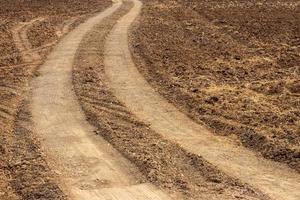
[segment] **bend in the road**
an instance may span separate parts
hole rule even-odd
[[[284,200],[296,200],[300,199],[300,178],[299,174],[289,169],[285,166],[259,157],[252,152],[223,137],[216,136],[198,124],[194,122],[156,93],[138,71],[133,63],[128,45],[128,35],[129,27],[140,11],[141,7],[140,1],[134,0],[135,6],[132,11],[122,18],[115,27],[107,39],[105,50],[105,70],[109,80],[109,84],[115,94],[139,119],[150,124],[152,129],[161,134],[165,137],[176,142],[189,151],[201,156],[214,165],[226,173],[243,181],[262,191],[273,199]]]
[[[42,145],[49,158],[49,163],[59,176],[62,182],[63,188],[73,199],[87,199],[91,200],[114,199],[142,200],[143,199],[170,199],[167,195],[149,183],[140,183],[138,170],[124,158],[103,139],[94,133],[94,129],[86,120],[72,88],[72,70],[73,62],[76,52],[83,37],[97,24],[120,8],[121,1],[117,1],[112,7],[90,19],[78,27],[62,39],[49,55],[45,63],[41,66],[40,75],[33,83],[33,93],[31,109],[35,126],[35,131],[42,140]]]

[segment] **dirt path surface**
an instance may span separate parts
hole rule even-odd
[[[300,198],[300,178],[298,173],[288,169],[284,166],[258,157],[252,152],[223,137],[216,136],[209,132],[201,126],[195,123],[158,95],[156,91],[149,85],[138,71],[132,61],[128,45],[128,29],[141,10],[141,2],[134,0],[135,6],[130,12],[120,20],[108,37],[106,45],[105,60],[106,73],[109,78],[110,85],[114,91],[116,96],[136,115],[145,122],[149,123],[151,128],[165,137],[176,141],[186,149],[203,157],[226,173],[239,179],[261,190],[274,199],[280,199],[295,200]]]
[[[300,172],[300,139],[299,128],[300,116],[298,112],[300,108],[299,100],[300,88],[300,49],[298,48],[300,32],[299,26],[300,14],[300,6],[295,5],[295,0],[272,0],[268,1],[256,0],[242,0],[238,1],[226,0],[211,1],[195,0],[154,0],[150,1],[141,0],[144,4],[137,24],[132,28],[130,41],[133,59],[139,71],[156,91],[189,117],[199,123],[204,125],[216,135],[226,136],[235,139],[244,146],[268,159],[278,162],[285,163],[290,167]]]
[[[138,119],[128,110],[124,104],[117,99],[111,90],[105,73],[104,58],[104,45],[107,37],[120,18],[129,12],[134,4],[131,0],[125,0],[122,6],[115,12],[105,19],[84,37],[76,53],[73,68],[73,84],[76,95],[89,123],[93,125],[96,129],[96,133],[107,141],[125,157],[133,163],[134,163],[141,173],[143,178],[160,188],[169,192],[173,199],[192,199],[229,200],[236,199],[253,200],[255,199],[266,200],[270,199],[260,191],[252,188],[238,180],[231,177],[218,170],[212,165],[199,156],[186,151],[176,143],[166,139],[161,135],[150,129],[149,126]]]
[[[85,22],[69,34],[56,46],[39,71],[40,75],[33,83],[33,96],[31,108],[36,131],[42,139],[43,147],[48,154],[49,158],[49,163],[62,180],[62,186],[67,193],[74,199],[169,199],[166,194],[160,191],[150,184],[146,183],[140,183],[138,170],[119,154],[106,142],[94,133],[94,128],[87,123],[72,89],[72,70],[73,60],[77,49],[81,41],[85,34],[104,18],[110,15],[120,7],[121,1],[117,1],[112,7]]]
[[[44,18],[40,17],[41,18],[36,18],[28,22],[21,23],[13,29],[12,34],[13,32],[13,36],[15,43],[16,46],[23,55],[22,56],[24,60],[25,63],[31,63],[39,61],[41,59],[39,53],[33,50],[32,49],[31,45],[28,39],[27,32],[30,27],[35,23],[40,22],[44,20]]]

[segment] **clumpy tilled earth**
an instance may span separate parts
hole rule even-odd
[[[260,153],[266,158],[285,163],[300,173],[300,8],[300,4],[292,0],[283,1],[271,0],[267,1],[251,0],[232,1],[228,0],[181,0],[149,1],[143,0],[144,5],[139,25],[134,28],[131,40],[133,56],[139,69],[153,86],[157,88],[160,93],[177,106],[189,116],[218,134],[238,139],[243,145]]]
[[[73,82],[75,91],[77,95],[89,122],[98,128],[95,134],[99,134],[112,144],[115,148],[136,165],[145,176],[144,178],[158,186],[173,192],[179,192],[186,199],[269,199],[258,190],[253,190],[248,186],[234,179],[219,171],[200,157],[187,152],[177,145],[165,139],[160,135],[151,130],[149,126],[137,120],[113,94],[107,83],[104,68],[104,49],[105,37],[119,18],[126,13],[132,7],[132,3],[125,3],[117,12],[110,17],[105,19],[100,25],[85,38],[78,49],[75,61],[73,75]]]
[[[67,32],[89,15],[102,10],[112,3],[108,0],[87,0],[83,1],[75,0],[8,0],[0,0],[0,110],[0,200],[31,199],[64,199],[65,197],[55,182],[55,178],[48,168],[43,155],[39,147],[39,144],[32,134],[32,127],[27,102],[25,98],[30,79],[34,76],[35,71],[47,53],[63,34]],[[19,44],[15,40],[14,34],[20,36],[22,45],[27,47],[26,51],[18,48]],[[15,28],[26,23],[31,24],[21,29],[25,34],[19,33],[14,33]],[[31,54],[36,54],[40,57],[36,60],[28,60]]]

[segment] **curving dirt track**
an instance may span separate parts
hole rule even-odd
[[[12,31],[15,44],[19,51],[23,54],[22,57],[24,58],[24,62],[27,63],[31,63],[39,61],[41,59],[39,54],[34,50],[32,50],[32,48],[27,36],[27,32],[30,27],[35,23],[40,22],[44,20],[44,18],[40,17],[41,18],[36,18],[28,22],[26,22],[18,24],[18,26],[14,27],[13,31]]]
[[[238,145],[232,141],[223,137],[219,137],[214,135],[199,125],[195,123],[158,95],[156,91],[149,85],[138,71],[132,61],[128,45],[128,30],[131,24],[140,12],[141,4],[138,0],[134,0],[135,6],[127,15],[120,20],[108,38],[106,45],[105,61],[106,73],[109,78],[109,82],[117,97],[137,116],[145,122],[149,123],[152,129],[169,139],[175,141],[188,150],[203,157],[211,163],[227,173],[261,190],[272,198],[277,199],[295,200],[300,198],[300,179],[299,174],[292,170],[288,169],[283,165],[257,157],[254,153]]]
[[[49,156],[49,161],[50,165],[60,177],[64,190],[74,199],[170,199],[167,195],[151,184],[141,182],[138,170],[125,159],[105,141],[95,134],[93,127],[89,125],[84,116],[78,103],[74,92],[72,89],[72,69],[74,57],[77,49],[82,39],[86,34],[90,30],[104,18],[110,15],[120,7],[122,1],[116,1],[112,7],[90,19],[78,27],[64,38],[53,50],[39,71],[40,75],[33,83],[33,94],[31,108],[36,131],[42,140],[43,147]]]
[[[122,0],[114,0],[113,6],[105,11],[91,18],[79,26],[64,38],[60,42],[52,51],[39,71],[38,77],[33,81],[30,111],[27,111],[27,104],[22,106],[25,110],[18,114],[22,120],[16,122],[16,137],[22,136],[24,130],[37,133],[41,141],[43,149],[47,154],[47,160],[63,190],[72,199],[171,199],[182,199],[175,193],[170,194],[157,187],[161,187],[170,192],[177,191],[172,184],[174,180],[183,186],[181,192],[188,192],[189,181],[198,186],[204,187],[209,192],[213,187],[213,195],[202,199],[217,199],[223,196],[227,199],[268,199],[267,195],[274,199],[300,200],[300,179],[299,174],[283,165],[262,158],[227,138],[216,136],[190,119],[157,93],[137,70],[132,60],[128,44],[128,34],[130,26],[140,12],[142,4],[139,0],[130,0],[134,5],[128,13],[117,21],[116,25],[108,36],[105,48],[101,47],[103,43],[91,44],[96,37],[88,39],[88,33],[100,33],[96,26],[105,24],[104,20],[121,10],[123,14],[129,10],[122,9]],[[76,59],[88,59],[78,63],[87,66],[83,69],[101,68],[98,61],[99,54],[95,53],[100,48],[104,53],[105,72],[100,75],[109,79],[105,84],[111,87],[102,89],[114,92],[113,98],[117,97],[121,102],[117,105],[112,104],[112,99],[101,102],[96,97],[91,100],[104,105],[102,113],[108,112],[110,116],[104,119],[109,121],[108,126],[114,124],[113,120],[123,123],[118,117],[128,120],[123,124],[127,132],[135,131],[143,133],[147,137],[136,137],[135,143],[122,144],[138,134],[124,134],[120,136],[111,132],[118,128],[115,123],[110,132],[101,127],[105,133],[101,136],[112,134],[104,139],[98,135],[100,131],[89,124],[87,120],[90,116],[85,117],[80,105],[73,89],[72,76],[74,66],[76,72]],[[38,66],[42,59],[39,51],[48,45],[33,49],[32,45],[27,36],[28,29],[46,19],[41,17],[19,24],[12,32],[17,47],[21,52],[27,65]],[[174,172],[159,175],[166,179],[169,186],[165,186],[158,181],[151,180],[157,172],[153,168],[160,165],[143,164],[145,157],[147,161],[165,162],[165,170]],[[210,182],[203,174],[211,172],[211,168],[204,169],[208,164],[219,169],[226,175],[242,182],[230,180],[218,185],[223,179],[215,179],[213,175]],[[74,22],[72,17],[60,31],[55,32],[59,36],[64,35]],[[23,178],[22,171],[17,171],[14,176],[20,178],[15,181],[17,187],[22,187],[17,183]],[[248,184],[260,193],[251,192],[249,198],[240,194],[248,194]],[[191,184],[193,190],[197,193],[206,193],[198,188]],[[191,167],[189,161],[194,159],[195,153],[198,157],[194,161],[195,166]],[[132,112],[142,123],[137,122],[131,118]],[[37,187],[33,189],[36,195],[31,199],[36,199],[39,194]],[[11,117],[10,113],[0,112],[0,116]],[[156,147],[147,148],[157,143],[159,153],[153,151]],[[209,161],[210,163],[196,162],[199,158]],[[31,115],[35,130],[31,130]],[[12,148],[21,149],[17,142]],[[149,146],[137,145],[144,142],[149,143]],[[227,182],[231,183],[230,187],[223,189]],[[141,152],[148,155],[137,158]],[[85,44],[82,39],[87,39],[90,45]],[[79,52],[91,57],[81,57]],[[0,110],[7,110],[5,106],[0,106]],[[55,187],[57,195],[62,191]],[[126,145],[133,145],[133,147],[126,149]],[[102,93],[97,87],[95,92]],[[33,163],[41,168],[45,166]],[[55,199],[50,195],[47,199]],[[92,77],[86,77],[89,82]],[[203,166],[197,169],[197,164]],[[156,140],[149,140],[152,136]],[[151,160],[153,156],[158,160]],[[121,116],[116,117],[114,112]],[[37,173],[36,180],[40,179]],[[145,182],[145,173],[148,180]],[[29,198],[23,195],[24,200]],[[261,195],[260,190],[266,194]],[[94,61],[89,62],[89,58]],[[141,166],[145,168],[143,172]]]
[[[144,4],[137,26],[132,27],[130,41],[133,59],[138,69],[148,82],[165,98],[192,119],[205,126],[215,134],[230,137],[238,141],[242,145],[271,160],[287,164],[292,168],[300,172],[300,166],[299,101],[299,65],[300,61],[299,44],[300,5],[294,0],[249,0],[234,1],[230,0],[205,1],[201,0],[167,0],[163,1],[155,0],[149,1],[141,0]]]

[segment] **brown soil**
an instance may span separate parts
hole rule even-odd
[[[43,199],[67,199],[56,183],[55,177],[47,165],[44,159],[44,154],[41,152],[38,140],[34,138],[31,119],[31,115],[28,108],[26,100],[22,105],[22,109],[18,111],[14,125],[14,127],[6,154],[6,164],[5,168],[9,175],[9,183],[11,187],[20,198],[28,200]]]
[[[170,0],[162,1],[152,0],[154,1],[144,1],[144,6],[139,24],[134,29],[131,40],[133,56],[139,69],[147,79],[162,95],[196,121],[205,125],[218,134],[238,138],[243,145],[260,153],[266,158],[285,163],[300,172],[300,113],[299,98],[300,70],[299,41],[300,6],[294,1],[231,1],[227,0],[217,1]]]
[[[27,109],[27,104],[25,100],[27,93],[29,83],[42,59],[63,34],[58,34],[67,32],[86,17],[109,6],[112,2],[95,0],[81,1],[75,0],[63,1],[29,0],[25,1],[17,0],[8,1],[4,0],[0,0],[0,40],[0,199],[63,199],[65,198],[58,187],[55,183],[55,179],[44,160],[44,156],[40,149],[37,139],[33,137],[31,128],[30,115]],[[43,20],[38,20],[29,26],[23,29],[26,41],[21,41],[28,49],[18,49],[19,44],[15,43],[13,35],[22,33],[14,33],[15,27],[39,18]],[[34,57],[33,54],[40,55],[39,59],[32,62],[28,63],[29,57]],[[73,20],[71,24],[69,22]]]
[[[123,9],[108,18],[84,39],[78,50],[75,62],[73,74],[73,82],[76,93],[82,105],[89,122],[99,129],[96,132],[108,141],[125,156],[134,163],[149,181],[172,192],[180,192],[187,199],[209,198],[214,199],[268,199],[258,191],[252,190],[249,186],[245,185],[221,172],[198,156],[187,152],[177,145],[165,139],[160,135],[151,130],[149,126],[137,120],[127,109],[122,103],[117,100],[108,86],[104,70],[104,45],[105,37],[119,18],[127,12],[131,8],[131,3],[126,3]]]

